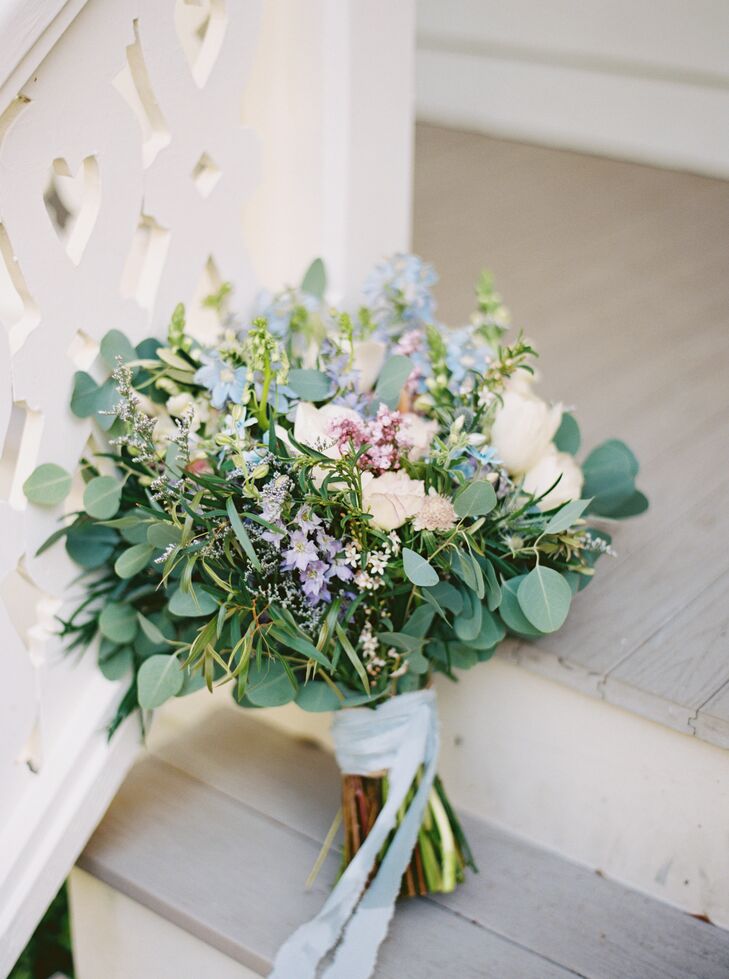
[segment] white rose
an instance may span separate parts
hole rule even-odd
[[[380,529],[391,532],[419,513],[425,501],[425,489],[423,480],[413,480],[403,471],[385,473],[377,477],[368,471],[362,474],[363,502],[364,509],[373,515],[372,525]]]
[[[526,491],[536,496],[546,491],[559,477],[559,483],[538,503],[540,510],[548,510],[574,499],[578,499],[581,493],[584,479],[581,469],[570,454],[558,451],[552,443],[540,460],[525,474],[523,486]]]
[[[503,396],[503,404],[497,414],[492,428],[491,441],[505,467],[513,474],[524,474],[536,464],[547,450],[560,424],[562,413],[561,404],[550,406],[538,397],[508,389]]]
[[[426,456],[439,427],[438,421],[427,419],[413,412],[407,412],[402,415],[402,424],[400,430],[403,437],[413,445],[407,456],[412,461],[416,461]]]
[[[360,393],[367,393],[371,391],[379,375],[385,360],[386,344],[378,340],[371,339],[362,341],[355,341],[353,347],[354,352],[352,367],[359,372],[357,387]]]
[[[194,413],[193,419],[192,430],[197,431],[202,423],[206,422],[209,417],[208,403],[201,399],[197,401],[189,392],[184,392],[177,395],[172,396],[167,400],[166,405],[167,410],[171,416],[182,418],[191,407]]]

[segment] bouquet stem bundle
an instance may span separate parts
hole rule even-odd
[[[465,834],[444,790],[441,780],[436,775],[411,861],[403,875],[400,897],[408,897],[453,891],[458,883],[463,882],[466,866],[477,871]],[[373,826],[388,796],[389,784],[387,774],[373,776],[343,774],[342,779],[342,806],[344,837],[341,869],[344,870],[362,845]],[[399,811],[393,836],[406,813],[421,777],[420,771]],[[390,840],[388,839],[372,872],[374,877],[387,850]]]

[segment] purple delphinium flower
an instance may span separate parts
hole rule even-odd
[[[278,528],[277,532],[269,530],[264,530],[261,534],[261,538],[277,547],[280,547],[287,533],[284,527],[279,524],[273,524]]]
[[[337,578],[341,581],[347,581],[352,580],[354,572],[344,560],[336,560],[331,566],[326,573],[327,581],[331,581],[333,578]]]
[[[294,521],[303,532],[307,533],[320,526],[322,522],[321,518],[312,511],[311,507],[307,505],[300,508]]]
[[[302,589],[304,593],[311,601],[316,602],[323,600],[328,600],[332,597],[327,587],[327,583],[326,574],[328,567],[324,561],[316,561],[311,564],[301,573]]]
[[[316,543],[322,555],[331,560],[343,550],[341,543],[324,530],[320,529],[316,536]]]
[[[319,556],[314,542],[309,540],[306,533],[302,530],[291,532],[289,540],[290,547],[283,555],[282,570],[289,570],[296,569],[303,572],[314,563],[322,563],[318,561]]]
[[[246,383],[246,369],[241,367],[235,368],[224,362],[218,353],[201,354],[202,367],[198,368],[194,376],[195,381],[206,387],[211,393],[211,405],[218,409],[222,409],[228,401],[240,403]]]

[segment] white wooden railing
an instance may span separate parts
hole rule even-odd
[[[90,437],[90,425],[68,411],[72,374],[93,367],[101,336],[115,326],[135,340],[161,330],[177,301],[192,302],[212,280],[230,280],[243,307],[260,282],[270,286],[297,280],[313,255],[324,255],[335,292],[350,295],[366,269],[381,254],[407,245],[410,216],[413,10],[411,0],[203,0],[6,0],[0,11],[0,322],[0,542],[0,827],[0,976],[6,973],[100,817],[138,749],[138,728],[129,722],[108,746],[104,729],[122,691],[99,675],[93,657],[65,656],[53,623],[74,568],[61,546],[35,558],[37,547],[56,527],[60,511],[26,507],[21,484],[39,462],[57,462],[72,472]]]

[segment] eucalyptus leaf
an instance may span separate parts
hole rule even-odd
[[[77,371],[74,375],[72,393],[70,403],[71,410],[78,417],[84,418],[89,417],[95,413],[99,387],[95,380],[85,371]]]
[[[413,365],[409,358],[403,355],[395,355],[387,359],[379,375],[375,389],[375,398],[392,409],[396,408],[403,388],[413,369]]]
[[[169,699],[177,695],[181,689],[184,681],[184,676],[179,659],[176,655],[168,655],[159,654],[150,657],[143,662],[137,674],[137,688],[138,702],[143,709],[154,709],[160,706]]]
[[[579,426],[574,416],[568,412],[564,412],[562,415],[561,423],[554,437],[554,442],[558,450],[564,452],[574,455],[578,452],[581,444],[581,436]]]
[[[200,670],[192,672],[186,668],[183,672],[183,682],[181,688],[175,696],[179,698],[185,697],[206,687],[204,676]]]
[[[492,484],[486,480],[476,480],[467,484],[455,497],[453,503],[456,514],[462,518],[473,516],[485,516],[496,506],[497,498]]]
[[[159,521],[146,526],[146,539],[149,544],[158,549],[165,550],[169,545],[179,543],[181,538],[181,530],[175,525],[170,522],[164,521]]]
[[[638,471],[638,462],[629,448],[620,440],[608,440],[593,450],[585,460],[582,467],[584,476],[583,495],[592,498],[589,511],[607,516],[620,509],[635,493],[635,477]]]
[[[437,573],[427,560],[416,552],[409,548],[405,547],[402,551],[403,565],[405,575],[411,582],[417,586],[424,587],[432,587],[438,583],[439,579]]]
[[[311,680],[300,687],[295,698],[297,706],[309,712],[327,712],[340,709],[343,701],[326,681]]]
[[[135,638],[138,628],[137,612],[132,605],[120,602],[109,602],[104,607],[99,618],[99,629],[102,635],[117,644],[121,645],[131,643]]]
[[[321,258],[316,258],[312,262],[306,272],[302,281],[301,288],[302,292],[312,296],[317,299],[323,299],[327,282],[325,265]]]
[[[473,640],[479,635],[481,628],[483,613],[483,605],[474,592],[470,591],[467,594],[470,608],[465,608],[462,614],[454,618],[454,631],[457,637],[462,641],[467,642]]]
[[[31,503],[42,506],[54,506],[62,502],[68,495],[71,489],[72,481],[71,475],[59,465],[52,463],[46,463],[37,467],[25,481],[23,485],[23,490],[26,497]]]
[[[491,561],[484,557],[479,557],[478,560],[484,574],[485,582],[485,597],[489,611],[495,611],[498,607],[501,601],[502,593],[502,589]]]
[[[545,633],[551,633],[560,628],[568,614],[572,597],[572,590],[561,574],[555,570],[538,565],[528,573],[519,585],[517,593],[518,602],[525,616],[534,627]]]
[[[171,594],[168,606],[169,612],[178,617],[198,617],[212,614],[218,610],[218,603],[211,595],[200,587],[193,585],[190,591],[183,591],[180,586]]]
[[[448,581],[439,581],[436,585],[423,591],[424,596],[426,591],[430,593],[442,607],[450,611],[456,615],[460,614],[463,608],[463,599],[461,594],[457,588]]]
[[[149,641],[155,644],[160,645],[165,644],[167,640],[165,636],[156,624],[141,613],[137,612],[137,617],[142,630]]]
[[[482,615],[479,632],[473,639],[466,640],[461,636],[458,637],[470,647],[477,650],[484,650],[491,649],[500,643],[505,637],[505,629],[500,619],[486,608],[482,607]]]
[[[94,478],[86,485],[83,498],[84,508],[91,517],[98,520],[108,520],[114,517],[119,508],[123,486],[119,480],[111,476],[99,476]]]
[[[120,679],[125,676],[132,670],[133,664],[133,651],[131,647],[127,646],[113,646],[107,654],[102,657],[100,648],[98,661],[99,667],[102,674],[107,680],[115,681]]]
[[[332,392],[332,383],[329,377],[322,372],[314,369],[291,369],[288,375],[287,384],[303,401],[314,402],[321,401],[327,398]]]
[[[252,660],[249,669],[246,697],[256,706],[265,707],[281,706],[293,700],[297,693],[289,675],[281,661],[270,657],[262,657],[260,664]]]
[[[112,328],[102,339],[100,345],[100,352],[102,359],[108,368],[113,371],[117,366],[117,357],[121,357],[123,362],[127,363],[137,359],[137,352],[128,339],[121,331]]]
[[[420,650],[414,650],[405,654],[408,666],[408,671],[415,674],[420,675],[427,673],[429,668],[429,660],[424,656]]]
[[[498,609],[500,617],[509,630],[517,635],[528,638],[536,638],[545,634],[534,627],[524,614],[519,604],[517,596],[518,588],[527,575],[519,575],[502,583],[502,599]]]
[[[121,553],[115,562],[114,569],[117,576],[123,579],[127,579],[133,577],[145,568],[149,563],[155,550],[148,544],[136,544]]]
[[[485,594],[485,585],[481,568],[477,560],[473,557],[469,551],[456,549],[452,557],[452,567],[458,577],[472,590],[478,595],[479,599],[483,598]]]
[[[633,494],[620,504],[611,509],[609,516],[614,519],[621,519],[639,515],[647,510],[649,506],[649,502],[646,496],[640,491],[636,489]]]
[[[435,614],[433,609],[425,605],[421,605],[416,608],[402,628],[402,632],[408,635],[423,638],[426,636],[431,625]]]
[[[544,533],[556,534],[567,530],[573,526],[575,522],[579,519],[589,504],[590,500],[581,499],[570,501],[563,505],[548,521],[544,529]]]
[[[76,563],[87,569],[99,568],[110,559],[119,542],[119,536],[114,529],[94,523],[86,518],[80,518],[68,528],[65,547],[68,554]]]
[[[478,655],[476,650],[460,642],[448,642],[448,651],[451,667],[465,670],[470,669],[478,663]]]
[[[404,652],[411,652],[419,649],[423,646],[424,638],[407,634],[403,632],[382,632],[377,635],[378,639],[383,646],[389,646]]]

